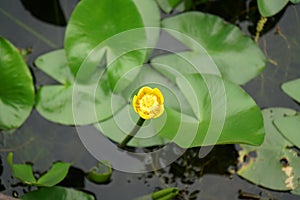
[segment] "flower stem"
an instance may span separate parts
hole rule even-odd
[[[124,139],[118,146],[119,148],[123,148],[126,147],[127,143],[135,136],[143,124],[145,120],[146,119],[144,119],[140,117],[135,126],[132,130],[129,135],[125,136],[127,137],[125,138]]]

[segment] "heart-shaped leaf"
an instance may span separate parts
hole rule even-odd
[[[0,129],[12,129],[17,128],[22,125],[29,115],[32,109],[34,102],[34,86],[32,76],[28,67],[25,62],[23,58],[19,53],[17,49],[8,41],[0,36],[0,82],[1,80],[0,89]]]
[[[109,85],[113,91],[118,81],[123,81],[121,90],[135,78],[127,76],[125,80],[121,79],[127,71],[142,65],[147,58],[148,52],[146,49],[151,41],[153,42],[153,38],[157,38],[158,30],[156,30],[152,38],[152,31],[146,31],[145,26],[159,26],[159,15],[158,10],[154,2],[148,0],[144,2],[131,0],[126,1],[120,0],[113,1],[107,0],[86,0],[78,3],[69,21],[66,32],[65,46],[70,69],[74,75],[80,75],[85,81],[93,73],[93,69],[97,67],[101,59],[105,60],[105,64],[108,69]],[[83,76],[79,70],[90,71]],[[149,7],[152,8],[152,12],[148,12]],[[92,52],[93,56],[90,56]]]
[[[176,110],[181,111],[185,113],[189,113],[192,111],[186,101],[183,95],[177,87],[173,83],[169,81],[163,76],[149,66],[145,64],[142,68],[134,82],[132,82],[130,86],[123,91],[122,94],[127,101],[131,101],[133,96],[134,96],[139,88],[146,85],[152,87],[158,87],[162,92],[164,96],[165,102],[165,107],[170,107]],[[134,111],[131,104],[127,104],[120,112],[116,113],[113,117],[108,120],[99,123],[95,125],[102,133],[111,139],[116,142],[121,143],[122,141],[135,125],[138,120],[138,115]],[[157,135],[159,128],[163,125],[166,115],[163,115],[162,117],[145,122],[143,126],[137,134],[128,144],[128,146],[139,146],[141,147],[159,145],[164,144],[169,141]],[[132,71],[129,75],[136,72]]]
[[[225,23],[221,18],[208,14],[197,12],[186,12],[186,13],[165,19],[162,22],[162,27],[169,33],[192,50],[175,54],[159,56],[151,60],[152,65],[159,71],[162,65],[169,66],[174,69],[174,71],[182,74],[189,73],[207,73],[219,75],[226,79],[238,84],[243,84],[261,73],[266,64],[266,60],[263,54],[257,45],[250,38],[246,36],[236,27],[230,24]]]
[[[89,85],[77,83],[68,66],[67,63],[64,50],[57,50],[38,57],[35,62],[36,66],[63,85],[55,85],[43,86],[39,88],[37,96],[37,103],[36,108],[42,116],[51,121],[63,124],[70,125],[78,124],[76,125],[88,124],[111,117],[114,112],[111,107],[111,99],[112,93],[108,85],[107,78],[103,76],[101,80],[101,84],[98,84],[99,80],[98,80],[102,75],[104,69],[100,69],[94,72],[93,77],[89,78],[90,83]],[[118,110],[126,103],[122,97],[116,95],[114,99],[115,109]]]
[[[177,78],[177,84],[185,96],[192,108],[195,118],[191,115],[184,115],[174,110],[166,109],[167,115],[165,126],[160,130],[160,135],[167,138],[180,146],[185,148],[197,146],[201,146],[218,144],[239,143],[246,143],[254,145],[258,145],[262,143],[264,138],[264,132],[261,112],[259,108],[249,95],[238,86],[215,75],[207,75],[193,74],[185,77]]]
[[[148,66],[144,66],[139,74],[137,79],[122,93],[129,102],[137,90],[143,86],[158,87],[163,93],[165,100],[165,113],[159,118],[147,121],[142,127],[137,134],[128,144],[130,146],[150,146],[163,144],[167,142],[172,141],[182,147],[187,148],[195,146],[232,143],[246,143],[256,145],[262,144],[264,133],[261,113],[259,108],[251,98],[238,86],[217,76],[211,75],[205,75],[195,74],[185,77],[181,75],[176,79],[178,84],[175,84]],[[132,106],[129,104],[112,118],[108,120],[96,124],[96,127],[108,137],[119,143],[122,141],[135,125],[138,119],[138,115],[133,110]]]
[[[270,189],[287,191],[288,190],[299,191],[300,165],[300,159],[296,152],[290,147],[294,146],[282,136],[275,126],[273,122],[285,116],[292,117],[297,113],[293,110],[282,108],[270,108],[263,111],[266,136],[264,143],[260,147],[255,147],[247,145],[241,145],[241,149],[239,151],[239,167],[238,174],[244,178],[254,183]]]

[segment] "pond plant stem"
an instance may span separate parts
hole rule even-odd
[[[124,138],[124,140],[117,146],[122,149],[122,148],[126,147],[126,146],[131,139],[135,136],[143,124],[145,120],[146,119],[144,119],[140,117],[135,126],[132,130],[129,135],[126,136],[126,138]]]

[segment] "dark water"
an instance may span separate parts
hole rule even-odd
[[[228,170],[236,165],[237,159],[237,153],[233,145],[217,146],[204,159],[198,159],[198,148],[189,150],[171,166],[160,170],[156,173],[150,173],[136,174],[114,171],[110,182],[102,185],[96,185],[84,179],[84,173],[98,162],[92,157],[82,144],[74,127],[63,126],[48,121],[43,118],[34,110],[23,126],[12,134],[0,134],[0,192],[10,195],[21,195],[26,191],[35,189],[19,185],[17,180],[11,177],[11,172],[6,162],[7,152],[14,151],[16,163],[29,161],[34,164],[34,169],[39,172],[46,171],[53,161],[61,160],[65,162],[72,162],[73,168],[68,178],[61,184],[67,186],[91,192],[99,199],[118,199],[129,200],[150,193],[159,188],[163,188],[167,185],[179,187],[186,198],[197,199],[239,199],[239,191],[260,195],[269,199],[283,199],[292,200],[300,198],[289,194],[276,192],[258,187],[235,175],[230,175]],[[251,95],[262,108],[271,107],[288,107],[300,111],[300,106],[293,101],[279,89],[282,83],[300,76],[300,24],[299,12],[300,7],[291,5],[283,12],[268,21],[266,33],[260,38],[259,45],[268,56],[270,61],[264,73],[244,86],[245,90]],[[78,0],[60,1],[60,8],[53,6],[57,15],[52,15],[43,10],[45,5],[41,5],[36,1],[22,1],[0,0],[0,35],[6,38],[19,48],[32,48],[32,52],[27,58],[28,63],[34,75],[36,87],[45,84],[51,84],[55,82],[45,74],[34,67],[33,61],[38,56],[49,51],[63,47],[65,24]],[[220,15],[230,22],[238,24],[247,35],[253,33],[253,25],[257,20],[257,10],[253,1],[242,1],[248,4],[238,1],[233,12],[227,12],[226,8]],[[216,13],[220,13],[211,2],[205,6],[192,8]],[[50,3],[58,3],[58,1],[44,1],[47,6],[46,10],[52,8]],[[232,1],[228,0],[219,8],[228,5],[232,5]],[[250,12],[242,12],[245,8]]]

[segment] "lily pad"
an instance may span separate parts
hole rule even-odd
[[[265,17],[269,17],[274,15],[278,13],[287,5],[289,1],[295,4],[300,2],[299,0],[277,0],[273,1],[265,0],[258,0],[258,6],[260,14]]]
[[[57,187],[46,188],[42,188],[38,190],[26,193],[26,194],[21,197],[22,200],[42,200],[40,199],[47,200],[91,200],[95,200],[94,196],[91,195],[83,192],[68,188],[67,188],[56,186]]]
[[[243,34],[236,26],[226,23],[219,17],[198,12],[186,12],[186,13],[165,19],[162,22],[162,27],[169,33],[192,50],[169,55],[158,56],[151,60],[151,64],[158,70],[164,65],[172,67],[176,71],[183,74],[188,73],[207,73],[219,75],[226,79],[238,84],[244,84],[262,72],[266,64],[266,60],[263,54],[257,45],[248,37]]]
[[[155,8],[154,2],[148,0],[143,2],[131,0],[127,1],[119,0],[114,1],[106,0],[86,0],[78,3],[69,21],[66,32],[65,46],[69,65],[72,72],[75,76],[79,74],[84,79],[88,79],[98,65],[101,59],[105,60],[109,81],[109,85],[113,91],[115,89],[115,85],[124,75],[128,71],[143,64],[147,57],[148,53],[146,49],[150,41],[157,37],[150,38],[152,32],[143,28],[150,26],[159,26],[159,13],[154,8],[152,12],[144,12],[150,7]],[[136,77],[127,77],[121,85],[123,89],[129,83]],[[91,71],[83,76],[79,70]],[[93,53],[92,57],[89,55]]]
[[[299,133],[300,127],[300,117],[298,113],[297,115],[289,116],[284,116],[279,118],[279,117],[274,120],[274,123],[282,135],[291,143],[299,148],[300,148],[300,131]]]
[[[93,77],[89,79],[90,85],[77,83],[68,66],[64,50],[58,50],[56,51],[50,52],[37,58],[35,62],[35,65],[60,83],[62,85],[50,85],[42,86],[38,89],[37,98],[36,109],[42,116],[51,121],[67,125],[77,125],[90,124],[100,120],[106,119],[112,116],[114,111],[111,108],[111,99],[112,93],[108,85],[107,79],[105,80],[104,76],[99,84],[98,78],[102,76],[104,69],[100,69],[94,73]],[[115,110],[119,110],[126,103],[122,97],[117,96],[113,99],[116,104]]]
[[[197,146],[233,143],[244,143],[258,145],[262,143],[264,137],[264,133],[261,113],[259,108],[255,103],[239,86],[227,81],[222,80],[220,77],[212,75],[204,75],[205,79],[199,74],[187,76],[178,75],[177,84],[175,84],[148,66],[144,66],[139,74],[137,79],[127,88],[123,92],[123,96],[130,101],[137,90],[143,86],[158,87],[163,93],[165,100],[165,113],[159,118],[146,121],[135,137],[129,142],[128,146],[147,146],[160,145],[172,141],[182,147],[187,148]],[[96,124],[96,127],[109,138],[118,143],[122,141],[135,125],[138,119],[138,115],[133,110],[132,106],[129,104],[108,120]]]
[[[241,143],[245,143],[253,145],[259,145],[263,142],[264,136],[264,131],[262,117],[260,109],[249,95],[238,86],[215,75],[207,75],[193,74],[185,77],[177,78],[177,84],[185,96],[192,108],[194,115],[186,115],[170,109],[166,110],[167,114],[166,122],[159,135],[167,138],[184,148],[198,146],[202,146],[218,144]]]
[[[281,86],[282,90],[286,93],[292,98],[299,103],[300,103],[300,79],[295,79],[297,80],[293,80],[285,83]]]
[[[146,85],[152,87],[158,87],[162,92],[164,96],[165,102],[165,107],[169,107],[182,112],[187,113],[193,112],[192,111],[183,95],[180,91],[179,88],[169,81],[163,76],[149,66],[145,64],[142,68],[134,82],[130,83],[132,84],[122,92],[123,97],[129,101],[131,101],[132,97],[136,94],[139,88]],[[139,117],[134,111],[131,104],[127,104],[117,113],[111,118],[94,125],[98,128],[102,133],[117,143],[121,143],[122,141],[135,125]],[[168,140],[159,136],[158,134],[159,128],[163,125],[166,115],[164,115],[159,118],[151,120],[146,121],[135,137],[128,143],[128,146],[137,146],[141,147],[159,145],[164,144],[168,142]],[[136,73],[135,71],[130,73]]]
[[[295,191],[299,190],[300,166],[300,159],[296,152],[290,147],[294,146],[282,136],[275,126],[273,122],[279,118],[286,116],[293,116],[297,113],[294,110],[282,108],[272,108],[263,110],[264,121],[266,133],[266,137],[264,142],[260,147],[256,147],[245,145],[241,145],[241,149],[239,151],[239,169],[237,173],[244,178],[254,183],[267,188],[285,191],[291,190]]]
[[[34,102],[34,88],[33,79],[30,71],[23,58],[15,47],[8,41],[0,36],[0,78],[1,82],[0,87],[0,129],[12,129],[17,128],[22,125],[29,115],[32,109]]]

